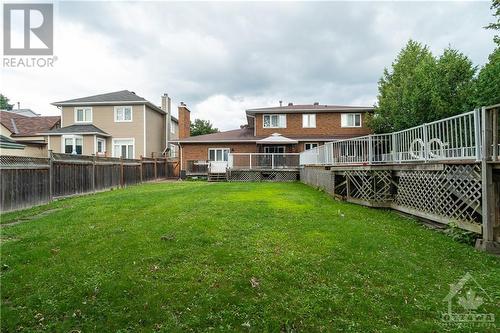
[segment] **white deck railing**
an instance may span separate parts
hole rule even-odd
[[[319,147],[305,151],[300,154],[300,165],[367,164],[397,163],[421,161],[454,160],[480,160],[480,154],[480,110],[475,110],[470,112],[426,124],[401,131],[385,134],[378,134],[331,142]]]
[[[257,169],[261,170],[266,169],[297,169],[299,166],[300,153],[230,153],[228,157],[228,169]]]

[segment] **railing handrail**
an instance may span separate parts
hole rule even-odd
[[[300,153],[229,153],[229,155],[276,155],[293,156],[300,155]]]
[[[301,165],[310,164],[326,165],[345,164],[400,163],[404,162],[438,160],[481,160],[480,152],[481,142],[480,133],[481,129],[480,122],[481,115],[479,109],[475,110],[398,131],[386,133],[372,134],[356,137],[330,141],[321,146],[301,152]]]

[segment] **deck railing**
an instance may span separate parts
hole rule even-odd
[[[478,160],[482,157],[480,152],[481,120],[481,110],[473,111],[397,132],[382,134],[369,135],[355,138],[330,142],[316,148],[300,153],[300,165],[368,164],[396,163],[413,162],[424,162],[442,160]]]
[[[256,169],[260,170],[267,169],[295,169],[299,168],[299,163],[300,153],[230,153],[228,161],[228,169]]]

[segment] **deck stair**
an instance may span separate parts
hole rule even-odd
[[[225,173],[218,172],[213,172],[215,173],[210,172],[209,174],[208,172],[208,181],[211,182],[225,182],[228,180],[226,171]]]

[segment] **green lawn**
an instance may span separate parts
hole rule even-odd
[[[500,327],[500,259],[477,251],[446,236],[390,211],[377,210],[336,201],[324,193],[299,183],[226,183],[180,182],[149,184],[55,202],[49,205],[2,216],[2,222],[7,223],[52,210],[17,225],[2,228],[1,315],[2,331],[112,332],[191,331],[334,331],[368,332],[379,331],[435,332],[444,330],[440,317],[447,307],[443,300],[452,284],[469,271],[492,299],[482,306],[481,311],[494,313]]]

